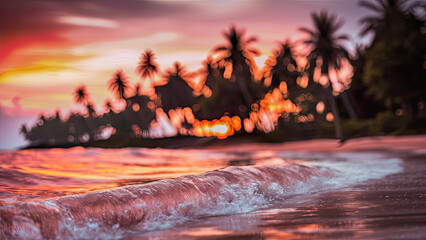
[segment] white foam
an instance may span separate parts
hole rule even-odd
[[[139,225],[139,230],[148,231],[167,229],[183,223],[193,218],[225,215],[249,213],[259,209],[263,209],[269,207],[276,201],[282,201],[287,197],[297,193],[306,193],[318,190],[313,183],[326,179],[326,177],[311,177],[307,182],[299,181],[295,185],[287,186],[283,186],[275,182],[273,182],[266,186],[264,182],[256,181],[252,181],[246,185],[234,184],[224,186],[220,190],[220,194],[214,198],[210,198],[207,206],[197,201],[189,201],[184,203],[178,204],[177,208],[168,208],[167,211],[162,211],[164,206],[159,202],[154,206],[150,205],[150,213],[144,223]],[[189,217],[187,211],[191,212]]]
[[[284,157],[288,157],[298,159],[304,159],[296,161],[300,164],[312,167],[319,167],[334,173],[335,177],[329,179],[323,182],[321,188],[324,189],[343,188],[370,180],[381,179],[389,175],[398,173],[403,171],[402,160],[398,158],[390,158],[385,155],[377,153],[367,153],[363,152],[359,153],[354,153],[337,153],[333,154],[311,153],[280,153],[279,156]]]

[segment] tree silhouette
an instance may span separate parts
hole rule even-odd
[[[89,101],[89,96],[87,91],[86,86],[82,85],[78,87],[77,87],[74,92],[73,95],[74,95],[74,99],[77,104],[82,104],[84,105],[88,103]]]
[[[296,62],[291,41],[283,42],[266,63],[262,77],[264,82],[255,80],[257,67],[252,58],[260,52],[250,45],[258,40],[245,34],[245,30],[232,26],[222,33],[227,42],[213,49],[214,57],[208,57],[203,63],[204,68],[198,72],[204,85],[199,92],[193,92],[200,89],[188,83],[194,73],[187,73],[179,62],[174,63],[172,68],[163,74],[168,83],[154,87],[156,95],[148,96],[140,94],[143,81],[131,86],[122,69],[115,71],[108,83],[108,87],[126,106],[119,111],[117,107],[114,113],[112,101],[106,100],[104,105],[105,113],[98,116],[85,86],[78,86],[72,93],[75,102],[85,107],[84,113],[72,113],[66,120],[60,118],[59,111],[56,115],[41,115],[35,125],[31,129],[21,126],[20,133],[30,140],[50,143],[58,140],[76,143],[100,139],[100,132],[107,127],[114,127],[114,134],[125,137],[147,137],[159,107],[172,116],[170,109],[192,107],[197,119],[210,120],[224,116],[238,116],[242,119],[256,117],[250,110],[256,111],[260,99],[265,90],[271,91],[277,88],[298,107],[292,114],[284,113],[282,124],[302,123],[314,121],[320,122],[325,121],[325,113],[333,112],[336,137],[343,140],[340,113],[335,97],[338,93],[350,117],[356,116],[342,87],[344,81],[339,77],[348,61],[355,70],[351,92],[352,96],[362,108],[359,112],[364,118],[373,118],[378,111],[384,111],[384,105],[393,111],[397,108],[404,108],[404,112],[410,112],[408,105],[421,107],[426,93],[424,59],[426,49],[424,27],[424,11],[413,11],[419,2],[397,0],[361,0],[359,5],[374,11],[374,15],[367,16],[361,20],[363,25],[362,34],[374,33],[373,43],[364,50],[358,49],[356,58],[351,59],[341,43],[349,38],[337,32],[343,24],[336,16],[324,11],[312,14],[313,28],[299,28],[309,36],[302,42],[310,48],[307,57],[308,62],[303,72]],[[147,48],[140,56],[138,66],[136,70],[142,79],[153,79],[159,72],[154,53]],[[291,126],[304,131],[314,129],[316,125],[299,124]],[[266,80],[270,81],[269,87],[265,88]],[[314,113],[317,107],[324,110],[317,110],[319,114]],[[309,121],[302,118],[309,115]],[[320,101],[326,105],[316,104]],[[394,117],[393,112],[387,112]]]
[[[95,111],[93,103],[88,103],[86,106],[87,111],[89,116],[89,118],[94,118],[96,115],[96,111]]]
[[[298,66],[296,62],[295,57],[293,53],[293,47],[289,40],[286,40],[286,42],[280,44],[280,48],[274,52],[274,56],[267,60],[266,64],[270,72],[271,82],[267,90],[272,90],[280,85],[282,81],[286,82],[288,86],[294,86],[296,83],[296,79],[300,74],[297,72]]]
[[[297,79],[308,79],[302,75],[307,75],[298,70],[299,67],[296,61],[294,51],[294,46],[288,39],[284,42],[279,42],[279,48],[272,53],[274,54],[266,60],[264,70],[264,81],[269,78],[270,82],[268,89],[271,93],[275,88],[279,88],[283,94],[283,97],[290,99],[300,110],[300,112],[287,115],[289,118],[283,119],[283,123],[289,122],[294,124],[296,120],[296,115],[303,116],[310,114],[316,115],[315,120],[318,121],[323,117],[316,114],[315,108],[319,97],[316,93],[321,92],[322,88],[318,83],[314,82],[298,83]]]
[[[180,107],[191,107],[198,101],[193,95],[193,90],[184,79],[186,71],[184,67],[178,62],[175,62],[172,70],[167,71],[165,77],[168,81],[167,84],[159,86],[155,86],[155,91],[157,95],[161,100],[161,104],[165,112],[167,112],[171,109],[174,109]]]
[[[147,49],[141,54],[139,63],[137,68],[137,72],[140,74],[141,78],[151,78],[156,74],[158,73],[158,64],[154,61],[155,59],[155,55],[152,50],[148,49]]]
[[[23,135],[25,139],[29,140],[29,132],[26,125],[24,124],[22,124],[19,130],[19,134]]]
[[[118,69],[113,75],[109,82],[109,89],[113,91],[114,91],[117,96],[118,99],[126,99],[125,94],[128,87],[128,83],[127,78],[124,73],[122,69]]]
[[[376,35],[380,35],[388,31],[392,28],[396,28],[394,19],[404,17],[404,13],[412,10],[418,6],[422,6],[419,1],[413,2],[412,1],[410,5],[410,0],[382,0],[366,1],[362,0],[364,1],[359,1],[359,5],[375,12],[375,15],[363,17],[360,21],[364,26],[361,32],[361,35],[365,35],[370,32]]]
[[[384,103],[388,110],[393,111],[393,108],[402,108],[404,116],[410,119],[417,116],[418,108],[418,102],[423,100],[426,93],[426,72],[424,66],[424,57],[426,54],[426,34],[424,33],[425,19],[425,12],[416,14],[414,10],[417,7],[425,8],[425,4],[417,1],[415,2],[396,0],[384,0],[380,1],[375,1],[375,4],[364,1],[359,2],[361,6],[376,11],[375,15],[366,17],[362,19],[362,23],[365,25],[363,33],[374,32],[374,38],[372,44],[366,50],[366,58],[362,78],[363,82],[368,88],[368,92],[376,98]]]
[[[206,86],[210,89],[214,89],[213,88],[216,82],[216,80],[220,73],[218,69],[217,68],[217,64],[210,55],[207,59],[202,62],[203,66],[203,68],[201,72],[201,74],[205,75],[204,84]]]
[[[311,14],[314,25],[314,29],[310,29],[302,27],[299,30],[308,34],[310,36],[303,42],[312,48],[308,56],[308,60],[310,68],[310,75],[313,76],[313,69],[317,68],[317,67],[321,69],[321,73],[325,75],[330,79],[329,71],[331,67],[337,70],[340,68],[343,59],[349,59],[347,51],[340,45],[340,41],[349,39],[346,35],[336,35],[339,28],[343,25],[343,21],[338,21],[335,15],[330,15],[325,11]],[[333,90],[332,83],[328,81],[327,93],[329,102],[334,116],[334,122],[336,137],[343,140],[343,135],[338,107],[335,99],[333,95]]]
[[[245,38],[245,30],[238,30],[232,25],[228,32],[224,32],[223,34],[228,44],[217,46],[213,51],[217,53],[225,54],[223,60],[232,64],[232,71],[231,80],[234,77],[245,102],[246,106],[250,106],[254,101],[256,99],[261,97],[262,91],[262,86],[254,82],[252,71],[252,62],[251,56],[260,54],[257,49],[249,47],[250,44],[257,41],[256,37],[251,37]]]
[[[95,132],[97,127],[96,126],[96,122],[94,118],[98,117],[97,116],[93,104],[90,100],[90,98],[86,88],[84,85],[80,85],[82,86],[77,87],[74,92],[74,99],[76,103],[84,105],[86,109],[88,116],[88,117],[83,119],[81,118],[75,118],[78,120],[73,121],[69,121],[67,124],[69,129],[70,128],[70,124],[74,124],[74,125],[78,124],[80,126],[74,126],[77,128],[81,129],[85,129],[89,135],[90,139],[93,140],[96,133]],[[44,122],[47,120],[43,120]]]
[[[204,75],[204,82],[205,86],[202,90],[203,95],[201,95],[199,102],[201,107],[200,111],[193,111],[196,113],[196,117],[202,119],[213,119],[222,117],[225,112],[231,115],[237,115],[243,118],[248,117],[247,105],[245,101],[237,81],[230,81],[224,77],[226,71],[228,71],[222,62],[219,64],[211,58],[209,58],[203,62],[204,68],[201,73]]]
[[[375,97],[368,93],[368,88],[363,81],[363,73],[365,68],[366,58],[366,47],[361,45],[357,45],[355,49],[355,56],[351,59],[351,63],[354,69],[354,73],[349,91],[351,97],[356,100],[355,104],[360,118],[374,118],[377,113],[385,110],[384,104],[376,99]]]
[[[127,104],[126,108],[123,113],[126,118],[127,122],[138,125],[141,130],[147,130],[152,120],[155,119],[155,109],[149,108],[149,104],[153,104],[151,100],[148,96],[144,95],[136,95],[127,99]]]

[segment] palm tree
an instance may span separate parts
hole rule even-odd
[[[202,73],[205,77],[204,85],[211,89],[213,89],[214,85],[215,85],[216,79],[219,74],[219,70],[217,68],[217,64],[214,62],[212,57],[210,55],[207,59],[202,62],[202,63],[204,66],[204,67],[201,71],[201,75]]]
[[[109,82],[109,86],[110,90],[115,91],[116,94],[118,99],[125,99],[125,94],[128,87],[128,83],[127,78],[124,73],[122,69],[118,69],[113,75]]]
[[[298,75],[299,75],[297,71],[298,67],[295,59],[295,55],[293,53],[293,46],[288,39],[285,43],[280,43],[280,49],[275,51],[274,54],[273,59],[267,59],[270,60],[266,62],[267,68],[270,68],[271,83],[267,90],[272,90],[278,87],[282,81],[286,82],[288,86],[295,86],[295,81]]]
[[[89,99],[89,95],[87,91],[86,86],[82,85],[78,87],[77,87],[74,92],[73,95],[74,95],[74,99],[77,104],[82,104],[84,105],[88,103],[90,98]]]
[[[305,86],[297,84],[297,79],[303,75],[298,69],[299,67],[296,61],[296,56],[294,53],[294,46],[288,38],[285,42],[279,42],[279,48],[273,52],[273,56],[271,56],[266,60],[264,70],[264,81],[268,78],[270,78],[270,83],[268,89],[271,93],[275,88],[279,88],[281,91],[285,89],[280,89],[280,85],[284,82],[286,83],[286,92],[282,92],[284,97],[289,99],[298,106],[301,110],[297,115],[307,115],[315,112],[314,110],[319,96],[310,93],[317,92],[317,88],[323,88],[318,84],[312,81]],[[297,114],[290,114],[288,118],[283,118],[283,123],[289,122],[294,124]],[[301,96],[308,96],[308,94],[314,97],[309,99]],[[315,119],[320,120],[317,116]]]
[[[257,41],[257,38],[252,36],[252,37],[245,38],[245,30],[238,30],[233,25],[228,32],[224,32],[223,34],[228,43],[224,45],[220,45],[216,47],[213,51],[216,53],[220,53],[225,54],[224,60],[227,62],[232,63],[232,75],[235,76],[235,80],[239,87],[241,93],[244,99],[245,105],[250,106],[253,102],[254,98],[258,98],[261,97],[261,93],[259,90],[259,86],[256,86],[253,78],[251,66],[251,57],[254,55],[259,55],[259,51],[257,49],[248,47],[250,44]]]
[[[87,111],[89,116],[89,118],[93,118],[96,117],[96,111],[95,111],[93,103],[88,103],[86,106]]]
[[[198,101],[193,95],[193,90],[188,84],[185,79],[186,75],[186,70],[179,62],[175,62],[172,70],[167,71],[165,77],[168,81],[167,84],[159,86],[155,86],[155,91],[158,97],[160,97],[162,106],[164,111],[167,112],[171,109],[174,109],[178,107],[191,107]]]
[[[411,11],[416,7],[421,5],[420,1],[412,2],[414,3],[408,4],[410,0],[380,0],[368,1],[362,0],[364,1],[359,1],[359,5],[375,12],[375,15],[367,16],[361,19],[360,21],[364,26],[361,32],[361,36],[371,32],[375,33],[376,35],[380,35],[387,31],[388,31],[395,27],[395,19],[399,19],[404,18],[405,13]]]
[[[336,35],[339,28],[343,25],[343,21],[338,21],[335,15],[330,15],[325,11],[318,13],[314,13],[311,15],[315,27],[313,30],[302,27],[299,30],[308,34],[310,36],[303,42],[312,49],[308,55],[308,60],[312,75],[313,70],[317,67],[321,69],[321,73],[329,77],[329,72],[330,68],[334,68],[336,71],[340,69],[343,59],[349,59],[348,53],[340,43],[341,40],[346,40],[349,38],[345,35]],[[338,107],[334,98],[332,85],[329,81],[327,89],[328,100],[331,105],[331,107],[334,117],[334,122],[336,137],[343,140],[343,135]],[[317,62],[322,62],[322,65],[318,66]]]
[[[96,113],[94,109],[93,103],[90,100],[90,98],[86,88],[84,85],[80,85],[82,86],[77,87],[74,92],[74,99],[76,103],[80,104],[85,105],[88,115],[88,120],[81,121],[77,122],[82,126],[78,126],[78,128],[87,129],[90,139],[93,139],[94,135],[94,130],[96,127],[92,121],[92,119],[96,117]]]
[[[23,135],[25,139],[29,140],[29,134],[30,132],[28,130],[26,125],[24,124],[22,124],[20,128],[19,133]]]
[[[141,78],[151,78],[156,74],[158,73],[158,64],[153,60],[155,60],[155,56],[152,50],[148,49],[147,49],[141,54],[139,63],[137,68],[137,72],[140,74]]]
[[[360,21],[364,24],[363,33],[374,32],[374,38],[371,44],[366,50],[365,66],[363,70],[362,81],[368,88],[368,93],[372,95],[377,99],[385,103],[386,108],[390,111],[397,106],[402,107],[404,116],[409,119],[417,117],[418,111],[418,102],[423,99],[426,93],[426,85],[424,79],[426,79],[426,73],[424,65],[426,36],[424,32],[426,4],[422,1],[396,0],[377,0],[372,2],[360,1],[360,6],[373,10],[375,14],[364,18]],[[421,11],[415,11],[422,8]]]

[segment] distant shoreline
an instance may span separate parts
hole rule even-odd
[[[231,146],[250,143],[272,143],[277,144],[307,141],[315,141],[326,140],[336,143],[336,146],[346,145],[359,141],[356,139],[372,138],[377,139],[410,136],[426,136],[426,119],[422,119],[415,121],[405,121],[395,125],[391,118],[385,121],[379,121],[367,119],[363,120],[353,121],[349,120],[343,121],[343,133],[344,137],[343,141],[335,138],[333,123],[315,124],[302,124],[294,126],[290,125],[280,125],[276,131],[267,134],[256,130],[251,134],[239,132],[224,139],[219,139],[215,137],[207,137],[185,136],[181,135],[170,137],[149,139],[145,138],[131,137],[127,135],[112,135],[109,139],[84,142],[69,142],[65,139],[52,142],[45,140],[31,143],[19,149],[71,148],[79,146],[83,147],[110,148],[142,147],[147,148],[163,148],[167,149],[188,148],[205,148]]]
[[[52,144],[42,143],[21,148],[22,149],[38,149],[84,147],[107,148],[113,149],[118,148],[136,147],[151,148],[179,149],[192,148],[202,148],[213,149],[218,148],[222,149],[227,148],[237,148],[240,150],[246,147],[253,147],[267,145],[272,149],[278,148],[288,151],[311,151],[315,152],[336,151],[346,151],[384,149],[411,149],[413,148],[426,149],[426,134],[419,135],[383,136],[365,136],[349,138],[342,144],[339,139],[332,138],[310,138],[288,139],[267,138],[263,135],[246,135],[240,134],[226,139],[218,139],[215,137],[208,137],[180,136],[164,138],[152,139],[130,138],[126,137],[114,136],[109,139],[79,144]]]
[[[263,143],[251,144],[253,143],[238,144],[226,147],[221,145],[220,149],[224,149],[235,148],[239,151],[244,151],[245,149],[258,150],[278,150],[288,152],[345,152],[368,151],[382,151],[391,152],[420,151],[419,153],[426,155],[426,134],[420,135],[388,136],[371,136],[348,139],[345,143],[341,144],[337,139],[322,138],[306,140],[296,140],[273,144]],[[213,147],[209,147],[209,149],[215,149],[214,145]]]

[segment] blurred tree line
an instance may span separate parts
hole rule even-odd
[[[179,129],[177,134],[188,135],[197,119],[213,119],[225,116],[238,116],[246,123],[259,121],[257,114],[267,94],[280,94],[294,103],[295,109],[281,113],[279,121],[273,123],[281,128],[297,129],[309,125],[320,127],[325,123],[333,123],[335,136],[340,139],[344,138],[341,119],[350,119],[354,122],[364,119],[377,119],[374,121],[403,125],[402,118],[409,120],[424,118],[424,109],[426,85],[425,4],[421,2],[394,0],[359,1],[360,6],[372,10],[372,15],[361,19],[362,28],[361,36],[370,35],[372,39],[370,46],[358,46],[353,54],[349,54],[342,44],[350,38],[338,32],[343,24],[337,17],[324,11],[312,14],[313,28],[299,28],[308,36],[301,41],[308,52],[303,56],[296,54],[295,44],[288,40],[282,43],[267,60],[263,69],[258,69],[253,59],[260,52],[250,45],[257,41],[256,37],[246,37],[244,30],[231,26],[229,30],[223,33],[226,43],[213,48],[213,54],[203,62],[204,68],[198,72],[188,72],[178,61],[161,75],[166,84],[160,85],[154,80],[160,71],[153,52],[149,49],[142,53],[137,70],[143,80],[151,82],[156,92],[149,96],[141,94],[141,84],[131,85],[123,70],[117,70],[107,84],[116,97],[116,103],[122,103],[120,107],[115,106],[111,100],[106,100],[103,113],[97,113],[85,86],[78,86],[74,92],[75,103],[83,105],[86,111],[71,114],[65,119],[61,119],[59,112],[52,116],[41,115],[35,125],[30,128],[23,125],[20,132],[32,143],[73,144],[104,139],[112,135],[142,138],[155,137],[152,130],[161,124],[161,116],[167,116]],[[196,87],[191,79],[197,77],[202,78],[201,84]],[[255,131],[262,131],[261,126]]]

